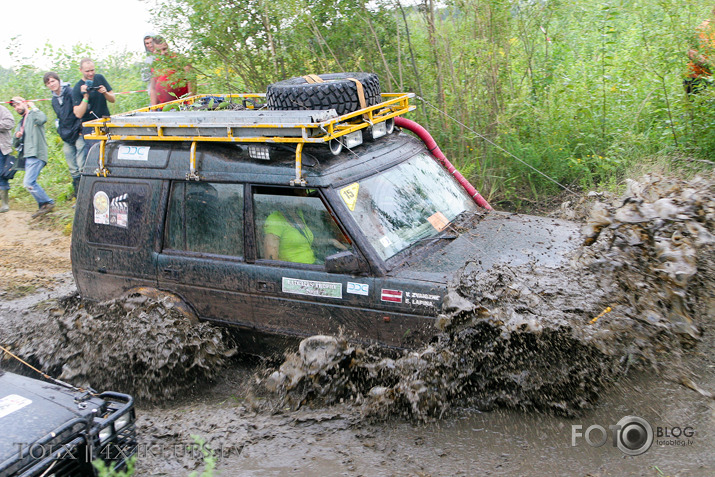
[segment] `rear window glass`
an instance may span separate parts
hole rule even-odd
[[[87,238],[89,242],[114,245],[132,248],[138,246],[142,229],[140,225],[145,219],[150,199],[150,190],[147,184],[98,180],[92,184],[92,204],[88,212],[88,219]]]
[[[190,252],[203,253],[239,257],[243,255],[243,184],[212,183],[204,182],[177,182],[173,184],[169,206],[168,222],[166,227],[165,248]]]

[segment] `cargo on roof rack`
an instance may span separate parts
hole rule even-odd
[[[334,109],[324,110],[270,110],[260,106],[256,101],[265,98],[265,94],[247,94],[212,94],[198,95],[87,122],[83,126],[93,127],[93,132],[84,137],[91,140],[100,140],[99,167],[96,171],[97,175],[109,175],[105,162],[105,145],[108,140],[157,141],[187,141],[192,143],[189,178],[197,180],[195,151],[197,142],[252,143],[283,143],[296,144],[296,177],[291,183],[305,184],[302,174],[301,155],[304,144],[327,143],[333,153],[338,154],[344,145],[349,148],[362,144],[363,129],[376,139],[394,126],[394,118],[416,109],[408,100],[415,95],[411,93],[382,93],[382,102],[347,114],[338,115]]]

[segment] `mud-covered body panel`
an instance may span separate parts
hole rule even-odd
[[[474,227],[452,240],[442,239],[440,246],[429,251],[425,250],[419,251],[411,255],[397,268],[390,275],[397,277],[446,284],[453,274],[469,262],[478,270],[486,271],[499,264],[517,266],[532,262],[540,267],[556,268],[567,263],[569,254],[577,247],[581,238],[578,224],[559,219],[501,212],[491,212],[484,215]]]

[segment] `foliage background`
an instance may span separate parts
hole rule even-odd
[[[619,184],[630,169],[643,163],[685,164],[689,168],[711,168],[711,164],[691,161],[715,159],[715,87],[688,100],[681,86],[695,27],[708,17],[713,5],[710,0],[449,0],[445,1],[363,0],[146,0],[152,8],[157,28],[190,65],[200,92],[261,92],[273,81],[304,74],[343,71],[374,71],[380,75],[383,91],[411,91],[417,93],[419,107],[413,118],[427,127],[448,156],[490,201],[516,209],[561,191],[556,182],[574,189]],[[97,71],[105,74],[116,92],[143,89],[139,74],[142,56],[125,54],[96,61]],[[49,97],[41,81],[42,72],[31,65],[21,65],[0,72],[0,92],[5,99],[17,93],[29,98]],[[77,59],[94,54],[89,46],[77,46],[72,52],[56,51],[49,44],[43,53],[64,80],[78,81]],[[62,177],[61,141],[50,130],[47,137],[54,143],[51,176],[61,183],[70,177]],[[146,94],[119,95],[113,113],[147,105]],[[55,118],[47,101],[39,105]]]

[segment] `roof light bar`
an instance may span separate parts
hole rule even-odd
[[[256,145],[249,145],[248,150],[249,156],[254,159],[265,160],[270,160],[270,150],[268,146]]]
[[[363,142],[362,131],[356,131],[351,133],[350,133],[343,136],[344,146],[349,149],[361,145]]]

